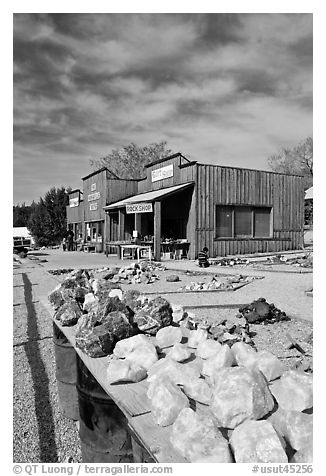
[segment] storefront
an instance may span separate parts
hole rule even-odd
[[[196,163],[179,153],[146,165],[146,179],[136,181],[119,179],[106,168],[84,177],[84,211],[85,239],[95,244],[99,251],[117,252],[119,245],[137,242],[151,246],[156,260],[175,258],[185,258],[196,259],[200,250],[207,246],[210,257],[261,252],[273,252],[297,249],[303,244],[304,191],[301,176],[280,174],[271,172]]]

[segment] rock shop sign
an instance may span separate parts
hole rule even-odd
[[[157,182],[155,181],[163,180],[170,177],[173,177],[173,164],[151,171],[151,176],[152,182]]]
[[[79,205],[79,197],[77,196],[78,197],[70,198],[69,201],[69,206],[72,207],[78,207]]]
[[[136,213],[145,213],[152,212],[153,210],[152,203],[148,203],[144,202],[143,203],[127,204],[126,205],[126,212],[127,214]]]
[[[97,203],[94,203],[90,204],[90,211],[94,211],[97,210]]]

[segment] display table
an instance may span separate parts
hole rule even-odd
[[[66,337],[71,344],[78,356],[91,374],[110,398],[126,417],[129,429],[132,435],[136,440],[133,441],[134,457],[134,462],[139,462],[139,447],[137,451],[137,444],[145,450],[156,463],[186,463],[187,461],[175,451],[170,441],[171,426],[166,427],[162,427],[156,424],[153,420],[151,412],[150,403],[146,395],[148,386],[146,380],[136,383],[130,383],[111,385],[107,382],[108,357],[96,358],[89,357],[75,346],[75,332],[76,326],[70,327],[62,327],[57,320],[54,320],[55,324]],[[96,424],[100,432],[103,425],[105,428],[105,422],[111,415],[103,413],[103,424],[99,420]],[[94,462],[101,463],[101,461],[92,461]]]
[[[137,256],[137,261],[140,262],[141,255],[141,251],[144,250],[148,251],[148,255],[150,262],[152,258],[152,253],[151,246],[147,245],[126,244],[121,244],[123,245],[120,245],[121,255],[121,260],[125,259],[124,258],[124,250],[128,249],[132,250],[136,250]]]

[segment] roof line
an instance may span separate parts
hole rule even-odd
[[[146,168],[147,168],[165,161],[168,160],[178,157],[181,157],[188,162],[190,162],[188,159],[179,152],[174,154],[157,160],[149,163],[144,166]]]
[[[197,165],[200,166],[208,166],[224,168],[230,169],[245,170],[258,172],[262,172],[274,174],[289,176],[292,176],[303,177],[303,175],[297,174],[288,174],[283,172],[269,171],[270,170],[255,169],[242,167],[232,166],[228,166],[216,164],[206,163],[208,164],[202,163],[198,163],[197,161]]]
[[[103,167],[91,173],[84,177],[82,177],[82,180],[84,180],[91,177],[92,176],[97,174],[106,170],[107,171],[113,175],[116,179],[118,179],[120,178],[109,169],[107,167]]]

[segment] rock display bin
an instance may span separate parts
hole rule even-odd
[[[133,458],[131,438],[128,428],[127,421],[124,415],[112,400],[97,382],[79,357],[77,357],[77,384],[80,418],[79,416],[80,427],[79,431],[83,463],[128,463],[133,462]]]
[[[122,291],[106,278],[80,271],[67,277],[63,285],[52,292],[49,298],[55,312],[54,337],[60,405],[65,415],[74,418],[79,414],[81,450],[84,463],[148,463],[159,462],[236,463],[273,463],[312,462],[312,374],[303,370],[286,369],[279,358],[265,350],[256,351],[255,342],[251,341],[249,324],[245,317],[218,315],[215,321],[207,316],[198,321],[181,306],[174,306],[161,296],[150,299],[136,291]],[[255,301],[257,308],[248,312],[279,321],[285,316],[262,299]],[[63,333],[71,340],[75,339],[78,356]],[[102,382],[108,393],[100,386],[97,382]],[[125,414],[120,410],[115,401],[124,409]],[[93,359],[98,357],[98,366]],[[268,315],[272,310],[276,316]]]
[[[76,354],[75,350],[68,340],[53,321],[53,340],[55,353],[56,367],[56,377],[60,408],[65,416],[73,420],[78,420],[79,416],[78,403],[77,388],[76,390],[77,377]]]

